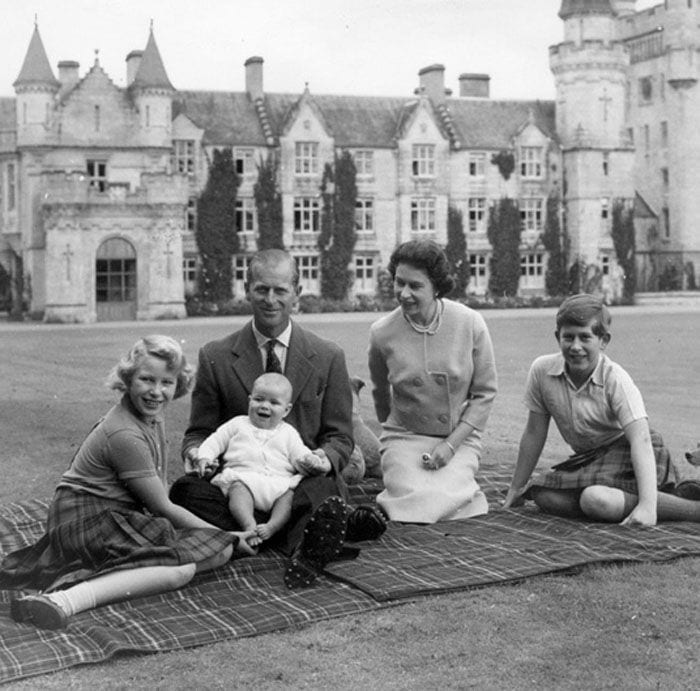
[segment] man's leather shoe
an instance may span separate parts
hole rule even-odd
[[[301,543],[290,560],[284,575],[284,581],[288,588],[306,587],[312,584],[320,571],[340,553],[345,538],[349,509],[340,497],[334,496],[325,499],[313,513],[306,525]]]
[[[351,513],[348,519],[347,524],[346,540],[352,542],[358,542],[368,540],[374,540],[378,538],[385,532],[387,525],[386,520],[383,514],[377,507],[370,505],[360,505]]]

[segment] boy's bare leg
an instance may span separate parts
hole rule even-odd
[[[261,540],[266,540],[281,529],[289,520],[291,516],[293,491],[288,490],[278,498],[273,505],[268,522],[256,525],[256,533]]]
[[[579,501],[582,492],[581,489],[552,489],[540,487],[531,487],[529,491],[536,504],[543,512],[567,518],[580,518],[586,516],[581,508]]]

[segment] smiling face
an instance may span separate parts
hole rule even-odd
[[[270,338],[276,337],[284,331],[288,324],[293,310],[297,303],[300,291],[299,287],[294,284],[294,271],[289,260],[283,259],[279,261],[258,263],[251,267],[252,274],[246,287],[246,295],[252,306],[255,326],[261,333]]]
[[[600,354],[606,347],[610,339],[610,334],[606,333],[602,336],[596,335],[593,331],[595,320],[591,320],[585,326],[571,325],[562,325],[556,335],[560,349],[565,360],[567,372],[573,383],[579,386],[586,381],[597,365]]]
[[[404,313],[414,321],[421,324],[428,324],[434,315],[436,303],[435,294],[435,289],[427,273],[423,270],[406,263],[399,263],[396,268],[394,279],[394,294]]]
[[[147,420],[162,415],[167,405],[174,397],[177,385],[177,376],[168,366],[166,360],[147,354],[133,373],[128,389],[128,395],[133,405],[139,414]]]
[[[248,414],[251,421],[256,427],[263,429],[274,429],[290,411],[292,406],[291,402],[292,388],[288,380],[281,375],[273,374],[264,374],[255,381],[249,400]]]

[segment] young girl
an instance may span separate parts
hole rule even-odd
[[[224,565],[235,551],[245,555],[255,553],[246,540],[252,535],[219,530],[169,500],[165,488],[166,462],[163,414],[170,401],[187,393],[194,377],[178,343],[168,336],[155,335],[140,339],[114,368],[107,382],[111,388],[124,392],[122,399],[90,431],[61,479],[49,509],[46,533],[37,543],[8,555],[0,566],[0,588],[38,589],[44,593],[21,597],[11,602],[11,616],[16,622],[30,621],[41,628],[64,628],[72,614],[122,600],[156,594],[184,586],[198,572]]]
[[[611,338],[609,311],[600,299],[588,294],[579,294],[566,299],[557,311],[555,336],[561,353],[542,356],[533,361],[527,380],[525,399],[529,412],[526,427],[521,439],[516,467],[503,507],[515,506],[526,493],[543,511],[569,517],[584,516],[596,520],[652,527],[658,519],[700,521],[700,501],[689,501],[688,482],[674,487],[670,456],[659,435],[650,431],[642,396],[627,372],[603,353]],[[550,418],[554,419],[563,438],[576,453],[558,465],[527,489],[528,481],[536,465],[547,437]],[[659,492],[659,486],[670,491]]]

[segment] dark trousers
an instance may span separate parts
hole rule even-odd
[[[334,478],[326,476],[314,476],[303,479],[294,491],[293,496],[291,517],[287,524],[264,545],[280,550],[287,555],[291,555],[296,547],[300,544],[306,524],[312,513],[326,498],[341,494]],[[209,481],[194,475],[186,475],[177,479],[173,484],[170,491],[170,499],[174,503],[182,506],[209,523],[227,531],[238,531],[242,528],[236,523],[229,510],[227,498],[218,487],[212,485]],[[260,522],[265,521],[265,514],[260,514]]]

